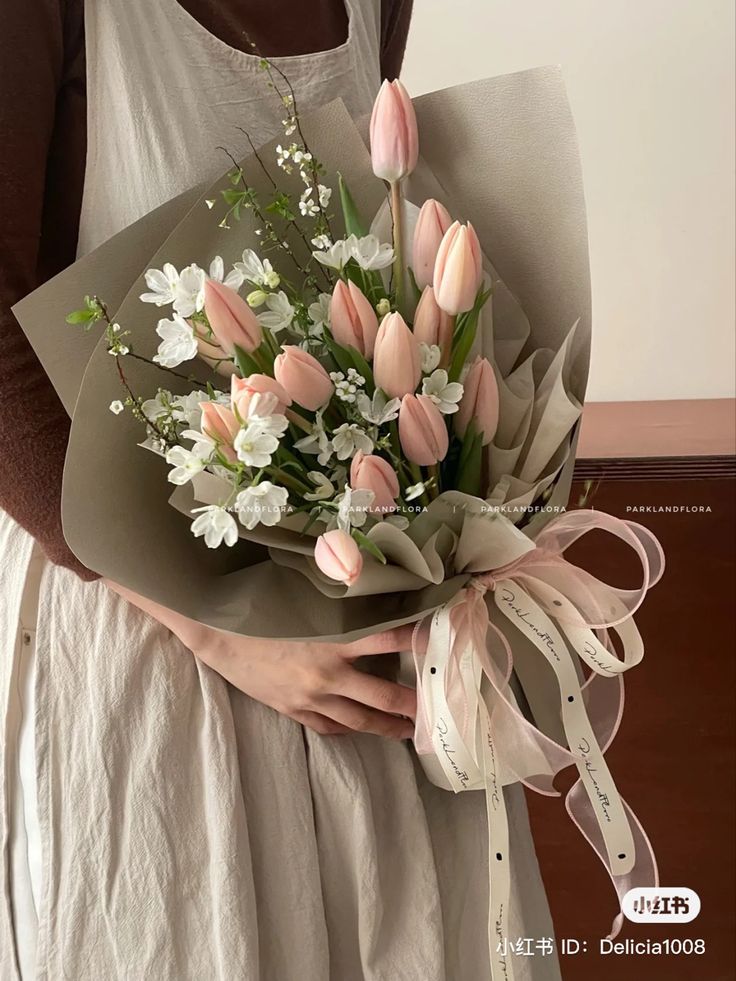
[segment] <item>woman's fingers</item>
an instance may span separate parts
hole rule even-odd
[[[415,689],[351,668],[341,676],[337,693],[354,701],[392,715],[405,716],[415,720],[417,702]]]
[[[411,650],[414,624],[408,624],[397,628],[371,635],[348,644],[342,645],[341,650],[342,656],[352,659],[362,656],[398,652]]]
[[[322,735],[341,735],[349,733],[351,731],[348,727],[337,722],[333,719],[315,712],[305,710],[291,713],[290,716],[293,720],[310,729]]]
[[[412,738],[414,730],[413,722],[375,709],[338,695],[330,695],[320,699],[320,708],[323,714],[354,731],[374,734],[400,740]]]

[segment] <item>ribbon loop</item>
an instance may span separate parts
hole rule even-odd
[[[566,766],[576,765],[580,777],[565,799],[569,815],[606,866],[620,900],[633,885],[658,885],[658,871],[652,847],[635,816],[619,793],[603,755],[616,734],[623,710],[623,672],[641,662],[644,644],[632,618],[648,590],[662,575],[665,560],[658,540],[642,526],[595,511],[571,511],[553,520],[539,536],[535,547],[507,566],[476,574],[459,594],[418,626],[414,633],[413,655],[417,678],[418,708],[415,745],[432,780],[454,791],[485,789],[488,814],[489,844],[489,948],[493,980],[514,978],[512,960],[499,952],[507,935],[511,880],[508,862],[508,826],[502,786],[520,781],[539,793],[553,795],[553,778]],[[557,677],[566,746],[555,742],[523,715],[510,684],[514,630],[522,633],[540,653]],[[564,559],[565,548],[595,529],[606,531],[630,546],[642,564],[642,585],[632,591],[611,586]],[[510,636],[489,619],[488,591],[509,629]],[[592,672],[582,685],[574,655]],[[615,937],[622,920],[619,912],[610,934]],[[611,631],[618,635],[621,657],[612,643]]]

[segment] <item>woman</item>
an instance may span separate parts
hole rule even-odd
[[[6,220],[1,234],[3,358],[0,423],[3,585],[0,607],[1,682],[13,695],[6,730],[9,901],[0,912],[0,977],[197,979],[474,981],[488,976],[485,806],[479,793],[454,797],[427,785],[407,746],[415,705],[412,691],[357,669],[355,658],[393,652],[407,645],[406,629],[346,646],[255,641],[212,631],[91,575],[69,554],[60,531],[59,494],[67,420],[6,308],[70,257],[83,179],[78,248],[82,254],[170,197],[223,171],[218,145],[242,146],[241,126],[259,143],[277,134],[281,118],[249,41],[287,72],[304,110],[341,96],[354,116],[368,112],[382,76],[399,73],[411,6],[401,0],[322,0],[311,5],[233,2],[157,0],[42,1],[43,17],[33,24],[20,0],[4,4],[0,170]],[[518,936],[552,935],[519,792],[508,797],[516,838],[514,847]],[[533,977],[558,977],[551,959]],[[85,112],[88,141],[86,172],[82,171]]]

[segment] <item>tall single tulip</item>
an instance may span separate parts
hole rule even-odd
[[[421,207],[414,232],[412,265],[415,279],[417,284],[421,289],[432,284],[436,259],[442,239],[452,223],[452,219],[446,208],[440,203],[433,199],[427,199]]]
[[[421,360],[419,343],[400,314],[395,312],[387,315],[381,323],[376,340],[374,352],[374,377],[376,384],[390,397],[400,398],[415,391],[421,378]]]
[[[423,466],[432,466],[445,458],[449,447],[448,433],[444,418],[430,397],[422,395],[406,395],[402,400],[399,416],[399,435],[402,449],[410,462]]]
[[[350,586],[357,580],[362,569],[363,563],[359,548],[353,538],[345,532],[339,529],[334,529],[318,537],[315,547],[314,558],[319,569],[330,578]]]
[[[448,359],[452,341],[453,327],[453,318],[438,306],[432,286],[426,286],[418,303],[415,315],[413,331],[415,336],[419,342],[432,346],[439,346],[442,352],[441,363],[446,363]]]
[[[370,302],[359,288],[352,282],[338,281],[333,292],[330,308],[330,324],[334,338],[342,345],[355,347],[365,358],[372,358],[378,329],[378,321],[376,313]]]
[[[470,310],[473,306],[482,282],[483,272],[480,244],[476,233],[471,224],[463,225],[455,221],[445,234],[440,245],[435,263],[433,285],[437,302],[442,309],[453,316]]]
[[[373,170],[377,177],[391,183],[401,180],[415,169],[418,157],[418,133],[416,117],[410,97],[401,82],[384,80],[374,104],[370,125],[370,141]]]
[[[276,380],[294,401],[306,409],[314,411],[325,405],[330,399],[334,391],[333,383],[324,367],[309,353],[294,345],[284,345],[281,352],[274,361],[274,372]]]
[[[396,501],[401,491],[396,473],[389,463],[381,457],[371,454],[365,454],[359,450],[353,458],[350,470],[350,486],[356,489],[371,490],[375,496],[369,511],[384,514],[396,509]]]
[[[253,311],[243,299],[231,288],[208,278],[205,282],[205,298],[204,309],[217,342],[226,356],[232,357],[237,346],[247,353],[251,353],[262,343],[262,328]]]
[[[220,449],[227,458],[233,461],[237,458],[233,448],[234,441],[241,427],[233,411],[226,406],[212,402],[202,402],[200,406],[202,413],[202,431],[220,445]]]
[[[471,421],[474,420],[477,431],[482,434],[482,445],[487,445],[492,441],[497,429],[499,418],[499,395],[496,377],[492,367],[487,359],[478,356],[471,366],[464,381],[464,390],[458,411],[454,416],[455,431],[463,438]]]
[[[231,380],[231,404],[243,420],[249,415],[249,408],[255,396],[267,394],[272,394],[276,396],[277,402],[275,412],[279,414],[283,414],[287,406],[291,405],[292,399],[279,382],[269,376],[261,374],[252,374],[244,379],[234,376]]]

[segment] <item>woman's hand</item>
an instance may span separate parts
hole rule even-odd
[[[411,647],[411,625],[365,638],[345,645],[316,642],[288,642],[246,637],[207,627],[142,597],[108,580],[106,585],[168,627],[201,660],[240,690],[321,734],[337,734],[352,731],[373,733],[397,739],[408,739],[413,735],[417,696],[413,689],[366,673],[355,667],[356,658],[405,650]]]

